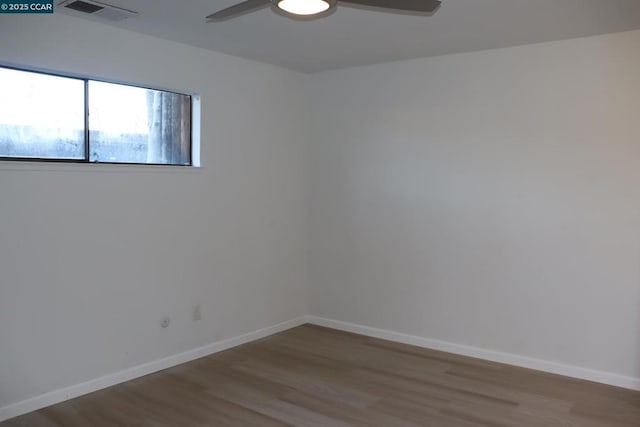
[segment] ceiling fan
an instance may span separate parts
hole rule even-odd
[[[273,10],[290,18],[306,20],[319,18],[333,12],[337,3],[353,6],[380,9],[384,11],[394,12],[432,13],[441,5],[441,0],[247,0],[219,11],[207,16],[208,22],[224,21],[271,5]]]

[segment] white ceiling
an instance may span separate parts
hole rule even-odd
[[[410,16],[339,6],[335,13],[327,17],[309,22],[294,21],[275,13],[268,8],[224,22],[205,23],[205,15],[239,2],[235,0],[100,0],[104,2],[140,12],[140,16],[111,25],[212,50],[271,63],[306,72],[310,72],[397,60],[504,47],[630,30],[640,28],[640,0],[444,0],[441,8],[432,16]],[[73,11],[63,10],[68,14],[86,17]]]

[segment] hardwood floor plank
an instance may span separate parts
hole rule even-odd
[[[273,427],[296,426],[323,427],[368,426],[400,427],[415,426],[452,427],[640,427],[640,392],[560,376],[372,338],[310,325],[305,325],[264,339],[100,391],[1,423],[0,427],[202,427],[260,426]]]

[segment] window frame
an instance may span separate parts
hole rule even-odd
[[[170,90],[155,88],[144,85],[118,82],[97,78],[41,70],[9,65],[0,63],[0,68],[24,72],[51,76],[77,80],[83,82],[84,86],[84,97],[83,101],[84,121],[84,159],[74,159],[50,157],[15,157],[0,156],[0,162],[23,162],[46,163],[110,165],[127,166],[155,166],[185,168],[194,168],[199,167],[194,160],[195,156],[194,149],[194,112],[196,95]],[[187,164],[165,163],[91,161],[90,156],[89,100],[90,96],[89,91],[89,81],[113,84],[148,90],[166,92],[189,97],[189,119],[190,123],[189,142],[189,158],[190,162]]]

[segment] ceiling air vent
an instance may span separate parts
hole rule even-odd
[[[67,0],[59,3],[59,6],[105,19],[111,21],[121,21],[128,18],[136,16],[138,13],[133,11],[99,2],[91,0],[90,1],[84,0]]]

